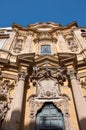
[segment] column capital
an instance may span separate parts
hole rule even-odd
[[[27,77],[27,72],[26,72],[22,70],[20,70],[20,72],[18,74],[18,80],[25,80],[26,75]]]
[[[68,76],[69,74],[70,79],[76,79],[76,71],[73,69],[68,71]]]

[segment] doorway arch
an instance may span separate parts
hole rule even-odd
[[[65,130],[64,121],[62,113],[59,109],[55,107],[53,103],[45,103],[41,110],[37,113],[36,120],[36,130]]]

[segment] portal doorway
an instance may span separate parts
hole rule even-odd
[[[53,103],[45,103],[45,104],[42,108],[37,114],[36,119],[36,123],[37,125],[36,130],[65,130],[64,121],[63,116],[60,110],[55,107]]]

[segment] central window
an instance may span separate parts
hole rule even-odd
[[[49,45],[41,45],[41,54],[43,55],[47,54],[51,54],[51,46]]]

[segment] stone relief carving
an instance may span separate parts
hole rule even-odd
[[[77,45],[75,40],[74,37],[73,33],[72,32],[68,32],[65,36],[64,34],[65,39],[67,40],[69,49],[73,52],[79,51],[78,50],[78,45]]]
[[[73,52],[79,51],[78,50],[78,46],[76,44],[74,39],[68,39],[68,41],[69,49]]]
[[[2,81],[1,76],[0,74],[0,128],[1,126],[3,121],[9,108],[10,108],[10,104],[12,99],[10,96],[10,89],[14,86],[12,82],[11,84],[9,80],[6,80]]]
[[[41,70],[41,69],[37,67],[33,67],[33,72],[31,77],[30,77],[32,82],[34,86],[36,86],[37,89],[36,94],[38,98],[59,98],[61,94],[60,90],[60,86],[63,85],[63,84],[66,79],[65,72],[67,70],[60,68],[62,67],[59,67],[55,69],[50,69],[47,67],[43,70]]]
[[[57,39],[50,33],[46,32],[42,32],[42,33],[37,34],[36,38],[34,40],[35,43],[39,42],[37,41],[45,40],[49,40],[56,43],[57,41]]]
[[[39,82],[41,83],[37,84],[37,97],[40,98],[54,98],[58,97],[59,99],[60,94],[61,94],[59,90],[59,85],[54,81],[50,79],[45,80],[47,79],[44,80]]]
[[[35,106],[36,108],[35,104],[36,106],[35,102],[34,98],[35,100],[34,96],[35,95],[31,96],[30,100],[29,98],[30,108],[30,117],[33,118],[34,118],[35,114]]]
[[[32,118],[32,119],[36,117],[36,114],[39,109],[43,107],[41,106],[43,106],[45,102],[49,102],[49,100],[45,100],[47,101],[43,100],[43,101],[37,99],[36,95],[32,95],[28,100],[29,101],[30,109],[30,118]],[[62,97],[61,95],[60,99],[57,100],[53,99],[55,100],[52,99],[53,104],[55,104],[55,106],[61,110],[64,116],[68,118],[69,116],[69,109],[68,108],[69,104],[68,103],[69,99],[66,97]],[[50,100],[50,102],[51,102],[51,101]]]
[[[60,66],[55,69],[51,69],[47,66],[44,68],[39,68],[36,66],[34,67],[33,68],[33,72],[31,78],[30,76],[30,80],[36,88],[36,94],[31,96],[28,100],[29,101],[30,111],[30,115],[31,121],[35,121],[36,120],[36,116],[37,112],[41,109],[45,102],[51,102],[56,105],[55,106],[61,110],[64,116],[64,117],[66,128],[70,130],[71,126],[70,128],[70,123],[66,123],[66,121],[69,122],[69,116],[68,101],[71,99],[65,94],[61,94],[60,88],[64,83],[65,80],[66,82],[66,69],[61,67]]]
[[[13,50],[15,53],[20,53],[22,51],[24,40],[25,42],[25,37],[23,36],[18,36],[16,39],[15,43],[16,41],[16,43]]]

